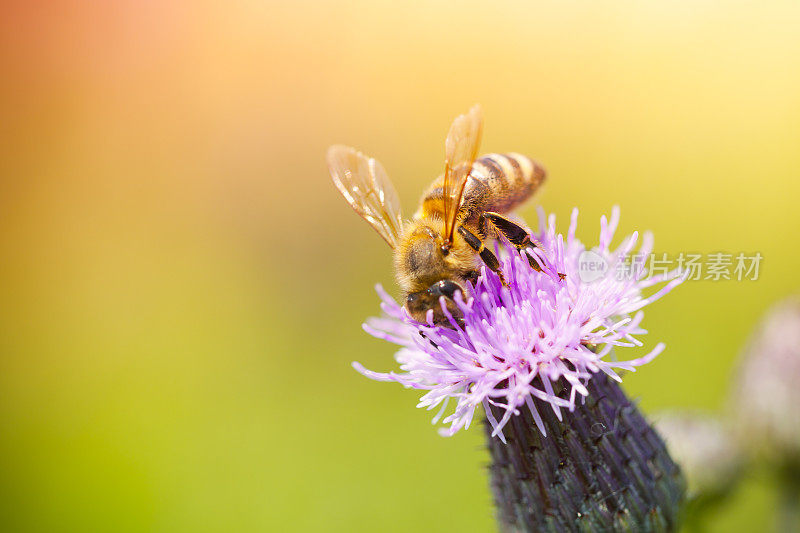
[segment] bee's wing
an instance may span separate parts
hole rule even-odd
[[[392,248],[396,247],[402,227],[400,203],[396,190],[379,162],[348,146],[336,145],[330,147],[327,153],[327,161],[329,170],[334,183],[350,206],[379,233]]]
[[[474,105],[467,114],[459,115],[451,125],[445,144],[446,156],[443,192],[445,212],[445,236],[451,243],[463,191],[477,154],[480,143],[482,131],[482,112],[479,105]]]

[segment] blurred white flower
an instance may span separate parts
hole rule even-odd
[[[723,494],[731,487],[741,471],[743,464],[742,454],[733,433],[720,421],[711,415],[691,412],[667,412],[655,417],[655,427],[664,439],[668,449],[673,458],[682,468],[687,479],[690,498],[703,497],[711,497]]]
[[[769,311],[752,336],[745,350],[732,391],[733,416],[740,434],[741,440],[755,451],[785,465],[800,465],[800,298],[794,297],[780,302]]]

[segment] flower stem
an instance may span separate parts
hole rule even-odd
[[[513,416],[504,429],[507,445],[490,436],[491,428],[487,423],[489,448],[492,461],[490,469],[491,485],[501,530],[509,532],[614,531],[676,531],[684,497],[685,483],[679,469],[667,453],[664,443],[616,383],[600,372],[588,381],[589,397],[571,413],[562,410],[563,420],[559,420],[549,403],[533,400],[547,430],[547,436],[541,435],[528,408],[522,408],[519,415]],[[502,417],[503,409],[492,406],[494,417]],[[560,382],[556,390],[565,395],[567,388]]]

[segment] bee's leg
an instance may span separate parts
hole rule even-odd
[[[480,216],[492,224],[497,231],[508,239],[510,243],[516,247],[521,252],[526,248],[536,248],[538,246],[531,238],[528,232],[523,228],[500,214],[493,212],[482,212]],[[541,267],[529,254],[525,254],[531,267],[535,270],[541,271]]]
[[[532,240],[529,233],[522,227],[500,214],[493,212],[482,212],[480,216],[488,221],[518,249],[523,249],[529,247],[537,247],[537,243]]]
[[[464,276],[465,280],[469,281],[472,285],[473,287],[477,284],[479,276],[479,271],[475,270],[471,271]]]
[[[479,255],[488,268],[490,269],[498,275],[503,285],[507,285],[505,279],[500,269],[500,265],[499,261],[495,255],[490,249],[485,247],[484,243],[464,226],[460,225],[458,228],[458,232],[465,240]]]
[[[503,216],[495,212],[481,212],[481,218],[488,221],[521,252],[527,248],[537,248],[538,244],[532,240],[529,233],[522,227]],[[531,267],[537,271],[542,271],[541,267],[530,254],[525,254]],[[561,279],[566,278],[565,274],[558,273]]]

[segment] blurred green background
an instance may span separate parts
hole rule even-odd
[[[761,313],[775,300],[797,289],[800,167],[800,4],[793,2],[630,1],[603,2],[432,2],[401,8],[393,2],[195,2],[5,3],[0,23],[2,82],[0,230],[0,492],[3,531],[489,531],[494,527],[485,471],[484,435],[479,426],[448,439],[437,436],[427,412],[414,409],[419,394],[362,378],[349,365],[355,359],[376,370],[391,369],[393,348],[361,332],[363,318],[378,313],[375,282],[394,288],[388,247],[350,211],[331,184],[324,163],[325,148],[336,141],[351,144],[380,159],[396,182],[407,213],[443,165],[443,141],[451,119],[478,101],[485,111],[484,151],[526,152],[546,164],[551,179],[537,201],[559,216],[563,229],[573,206],[581,208],[580,238],[595,242],[601,214],[622,206],[622,231],[653,229],[658,252],[760,252],[764,257],[758,281],[690,281],[648,311],[646,348],[663,339],[668,350],[625,382],[626,388],[649,414],[667,406],[723,409],[738,351]],[[769,479],[754,475],[718,515],[712,531],[751,531],[770,520],[776,496]],[[521,213],[535,224],[533,203]]]

